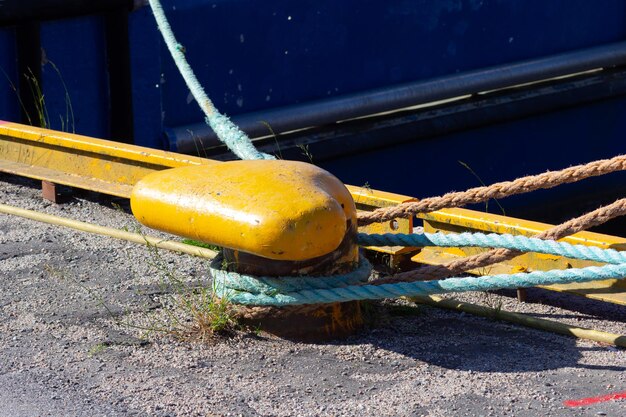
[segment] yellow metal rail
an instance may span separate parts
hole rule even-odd
[[[27,177],[99,192],[121,197],[129,198],[134,184],[148,174],[155,171],[182,166],[218,163],[211,160],[136,146],[44,129],[8,122],[0,121],[0,171]]]
[[[212,160],[66,133],[53,131],[9,122],[0,121],[0,171],[23,176],[126,198],[130,197],[133,186],[142,178],[152,172],[176,167],[220,163]],[[428,232],[449,232],[474,231],[504,233],[532,236],[551,227],[551,225],[463,209],[447,209],[419,216],[424,221],[424,230]],[[506,262],[470,272],[476,274],[488,274],[591,266],[593,262],[566,259],[561,257],[529,253]],[[565,291],[604,301],[626,305],[626,280],[608,280],[600,282],[583,284],[554,285],[545,288],[558,291]],[[415,262],[430,264],[440,264],[479,252],[476,248],[425,248],[420,251],[414,248],[396,247],[378,249],[396,258],[419,252],[410,258]],[[375,208],[392,206],[407,201],[416,201],[414,197],[389,193],[364,187],[356,187],[347,185],[354,199],[358,210],[371,210]],[[562,240],[572,243],[626,250],[626,239],[597,233],[581,232]],[[369,233],[411,233],[413,229],[413,219],[399,219],[386,223],[369,225],[360,230]]]
[[[30,178],[126,198],[130,198],[133,187],[140,179],[153,172],[176,167],[221,163],[218,161],[105,140],[29,126],[0,120],[0,171]],[[380,207],[387,207],[403,201],[413,201],[413,198],[362,187],[347,186],[354,198],[358,209],[369,210]],[[400,220],[389,223],[373,225],[367,231],[379,233],[391,232],[412,233],[412,224],[411,220]],[[390,249],[389,253],[396,253]]]
[[[357,187],[348,185],[346,186],[352,195],[358,210],[363,211],[371,211],[378,208],[394,206],[402,202],[417,201],[415,198],[397,194],[376,190],[366,187]],[[413,232],[413,218],[408,219],[398,219],[382,223],[373,223],[369,225],[360,227],[359,231],[365,233],[404,233],[408,234]],[[415,252],[414,248],[398,246],[387,246],[385,247],[371,247],[370,249],[390,255],[391,259],[391,266],[396,266],[403,255]]]

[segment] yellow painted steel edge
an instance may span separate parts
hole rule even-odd
[[[350,185],[346,185],[346,187],[351,193],[356,204],[374,207],[386,207],[396,205],[400,203],[411,201],[418,201],[413,197],[372,189],[366,186],[360,187]]]
[[[218,163],[218,161],[105,140],[14,123],[0,120],[0,171],[108,194],[123,197],[130,198],[132,188],[137,182],[150,173],[170,168]],[[412,197],[395,194],[363,187],[357,187],[347,186],[360,210],[370,210],[377,207],[385,207],[414,199]],[[373,225],[367,230],[372,233],[400,232],[405,233],[412,233],[412,220],[400,220],[395,222]],[[392,247],[382,249],[390,253],[404,251],[404,248]]]
[[[455,208],[453,209],[445,209],[430,213],[422,214],[416,216],[430,222],[434,222],[444,225],[454,226],[473,231],[480,231],[490,233],[506,233],[515,235],[532,236],[554,227],[550,224],[514,218],[493,214],[474,211],[466,209]],[[626,238],[585,231],[560,239],[564,242],[620,250],[626,250]]]
[[[153,149],[75,134],[56,131],[0,120],[0,136],[31,142],[35,142],[39,145],[47,145],[113,157],[126,159],[146,164],[160,166],[164,168],[204,164],[219,161],[213,161],[208,159]]]
[[[465,232],[508,233],[516,235],[532,236],[552,227],[548,224],[456,208],[418,215],[424,220],[424,231],[429,232]],[[485,275],[540,270],[580,268],[601,264],[595,262],[564,258],[556,256],[532,253],[527,253],[508,261],[468,272],[477,275]],[[563,284],[540,287],[554,291],[570,293],[601,301],[622,305],[626,305],[626,279],[614,279],[581,284]],[[471,248],[424,248],[421,252],[410,258],[415,262],[438,265],[482,252],[487,249]],[[560,240],[573,244],[579,244],[626,251],[626,239],[609,235],[591,232],[580,232]]]
[[[126,198],[130,198],[133,186],[128,184],[107,181],[96,178],[69,174],[56,170],[22,164],[0,159],[0,172],[4,172],[15,175],[22,176],[38,180],[47,181],[57,184],[74,187],[87,190],[91,190],[114,196]]]
[[[0,171],[75,187],[128,198],[135,183],[151,172],[182,166],[215,164],[217,161],[181,155],[174,153],[156,150],[77,135],[6,122],[0,122]]]
[[[369,187],[359,187],[347,185],[346,186],[352,195],[358,210],[370,211],[377,208],[394,206],[404,202],[417,201],[414,197],[377,190],[372,189]],[[359,231],[363,233],[404,233],[408,234],[413,233],[413,218],[407,219],[396,219],[389,222],[377,223],[359,227]],[[384,247],[365,247],[368,249],[394,256],[415,252],[415,248],[399,246],[386,246]],[[392,259],[393,264],[396,260]]]

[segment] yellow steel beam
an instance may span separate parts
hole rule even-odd
[[[404,202],[417,201],[415,198],[403,195],[386,192],[372,189],[368,187],[358,187],[346,185],[354,200],[358,211],[371,211],[378,208],[394,206]],[[369,225],[359,227],[359,231],[365,233],[404,233],[408,234],[413,232],[413,218],[408,219],[398,219],[382,223],[373,223]],[[397,260],[393,257],[416,251],[412,248],[399,246],[386,246],[384,247],[369,247],[368,249],[374,250],[388,254],[392,256],[391,264],[395,264]]]
[[[134,185],[141,179],[150,173],[164,169],[195,165],[220,163],[207,159],[33,127],[9,122],[0,121],[0,171],[117,196],[128,198]],[[447,209],[419,216],[424,220],[425,231],[476,231],[517,234],[532,236],[550,227],[546,224],[462,209]],[[477,274],[588,266],[594,263],[536,254],[526,254],[508,262],[472,272]],[[609,280],[598,283],[578,285],[558,285],[546,287],[553,290],[572,292],[590,297],[626,305],[626,280]],[[416,201],[412,197],[347,185],[359,211],[395,205],[407,201]],[[435,248],[426,248],[412,258],[416,262],[438,264],[470,254],[477,253],[477,249]],[[626,250],[626,239],[589,232],[581,232],[562,240],[572,243]],[[400,219],[387,223],[370,225],[360,230],[369,233],[412,233],[413,221]],[[377,249],[392,255],[399,255],[414,251],[414,248],[389,247]]]
[[[129,198],[134,184],[140,179],[151,172],[175,167],[216,163],[216,161],[109,141],[33,127],[9,122],[0,121],[0,171],[27,177],[99,192],[116,196]]]
[[[129,198],[133,186],[147,174],[165,169],[178,167],[219,163],[218,161],[84,136],[34,127],[0,120],[0,171],[22,176],[104,193]],[[412,197],[404,196],[371,189],[367,187],[356,187],[347,185],[349,190],[353,196],[358,208],[364,210],[394,205],[406,201],[414,201]],[[411,233],[410,220],[399,220],[394,225],[376,226],[377,230],[400,230],[404,233]]]
[[[424,232],[469,232],[506,233],[516,235],[533,236],[552,227],[548,224],[469,210],[456,208],[418,215],[424,220]],[[556,256],[532,253],[527,253],[508,261],[468,272],[478,275],[509,273],[538,270],[580,268],[599,264],[594,262],[571,259]],[[615,279],[581,284],[568,284],[545,286],[544,288],[556,291],[568,292],[587,297],[617,304],[626,305],[626,279]],[[424,248],[421,252],[411,258],[413,261],[428,264],[442,264],[484,251],[486,249],[468,248]],[[621,250],[626,250],[626,239],[592,232],[580,232],[560,240],[569,243]]]
[[[170,168],[218,163],[219,161],[142,147],[24,125],[0,120],[0,171],[22,176],[104,193],[121,197],[130,198],[132,188],[140,179],[153,172]],[[359,210],[370,210],[380,207],[386,207],[406,201],[413,201],[413,198],[371,189],[367,187],[356,187],[347,185]],[[412,221],[403,219],[385,224],[372,225],[371,231],[412,233]]]
[[[165,169],[188,166],[215,164],[221,162],[208,159],[169,152],[40,128],[0,120],[0,172],[3,172],[126,198],[130,198],[134,185],[148,174]],[[367,210],[394,205],[413,198],[362,187],[347,186],[353,196],[358,210]],[[367,229],[371,232],[384,233],[388,232],[405,233],[412,233],[412,220],[399,220],[389,223],[373,225]],[[403,247],[384,247],[374,249],[393,255],[405,253],[410,250]]]

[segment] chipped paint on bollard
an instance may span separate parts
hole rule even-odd
[[[356,212],[350,193],[338,179],[322,169],[306,163],[291,161],[260,160],[256,161],[234,161],[204,166],[183,167],[149,174],[136,184],[131,195],[131,206],[134,214],[140,222],[150,227],[194,239],[276,260],[304,260],[324,255],[336,249],[344,238],[347,221],[356,222]]]
[[[306,275],[311,276],[347,273],[358,263],[356,208],[350,193],[338,179],[326,171],[311,164],[293,161],[271,160],[225,162],[211,165],[184,167],[149,174],[137,183],[131,195],[131,209],[140,222],[150,227],[223,247],[225,260],[234,271],[247,274],[273,276]],[[363,324],[359,301],[304,307],[299,306],[267,309],[246,322],[278,336],[297,340],[318,341],[342,337],[354,333]],[[242,307],[243,317],[248,308]]]

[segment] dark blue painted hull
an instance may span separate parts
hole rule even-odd
[[[626,1],[606,0],[600,4],[587,0],[446,0],[434,1],[420,0],[268,1],[261,3],[248,0],[169,0],[163,2],[174,29],[200,79],[219,108],[230,116],[240,116],[407,83],[427,80],[626,40]],[[330,156],[313,154],[315,161],[351,184],[369,183],[372,187],[418,196],[434,195],[479,185],[477,178],[457,161],[465,162],[486,184],[626,152],[626,100],[622,90],[609,88],[609,92],[590,101],[580,97],[534,113],[512,104],[491,110],[497,117],[486,117],[483,125],[459,124],[459,129],[437,129],[437,125],[455,122],[454,115],[430,120],[431,130],[413,140],[391,136],[360,148],[354,144],[370,133],[355,131],[349,147]],[[178,74],[158,34],[148,7],[130,12],[119,30],[109,15],[93,15],[39,23],[42,52],[41,80],[51,129],[72,129],[86,135],[131,141],[139,145],[175,150],[178,142],[166,133],[202,122],[202,116]],[[583,208],[624,193],[625,176],[618,174],[599,180],[502,202],[509,213],[553,221],[567,206]],[[16,26],[0,28],[0,65],[7,76],[0,78],[0,119],[20,121],[20,105],[9,83],[20,85],[17,58],[20,47]],[[59,68],[74,110],[74,123],[67,127],[67,105],[64,85],[48,61]]]

